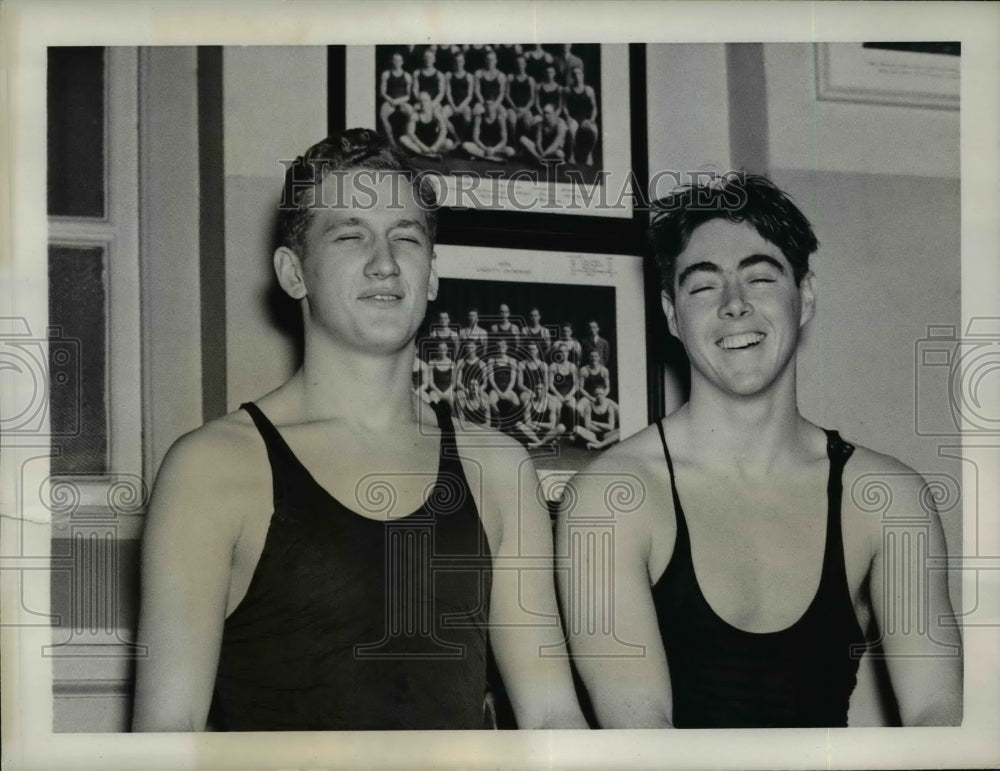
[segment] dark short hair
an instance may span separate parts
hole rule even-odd
[[[304,257],[304,240],[313,215],[313,193],[327,175],[334,172],[347,172],[362,169],[376,171],[397,172],[415,184],[414,197],[425,214],[429,238],[433,244],[436,235],[437,217],[437,197],[430,180],[413,166],[403,151],[393,146],[383,137],[370,129],[354,128],[331,135],[315,144],[286,168],[282,198],[279,207],[279,226],[282,244]]]
[[[652,204],[650,236],[652,252],[660,270],[661,288],[673,298],[677,259],[687,246],[694,231],[700,226],[714,219],[724,219],[734,223],[749,223],[762,238],[778,247],[791,266],[794,280],[798,286],[809,270],[809,256],[817,250],[819,244],[809,221],[788,195],[763,176],[740,173],[732,173],[715,178],[712,182],[682,186]]]

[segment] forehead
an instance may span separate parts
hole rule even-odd
[[[738,223],[723,219],[713,219],[694,230],[685,249],[678,256],[676,270],[678,275],[686,266],[700,262],[710,262],[723,267],[735,267],[741,259],[754,254],[762,254],[774,257],[784,265],[788,263],[779,247],[763,238],[750,223],[742,222]]]
[[[310,207],[316,222],[327,224],[343,219],[355,219],[367,222],[383,224],[400,220],[417,220],[427,227],[427,214],[417,201],[412,181],[401,173],[381,170],[356,169],[349,171],[333,171],[327,174],[314,193]]]

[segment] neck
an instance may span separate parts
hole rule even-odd
[[[303,366],[293,379],[299,389],[304,420],[320,420],[335,419],[371,432],[385,431],[416,420],[410,392],[410,383],[413,366],[414,350],[412,343],[393,353],[381,355],[356,350],[307,334]]]
[[[682,410],[688,434],[688,445],[701,464],[735,469],[748,476],[764,475],[778,466],[801,456],[809,424],[798,411],[794,370],[795,362],[791,361],[785,375],[761,393],[750,396],[737,396],[724,392],[692,371],[691,398]]]

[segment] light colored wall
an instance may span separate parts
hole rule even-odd
[[[142,278],[144,397],[144,436],[147,478],[151,481],[170,445],[179,436],[202,424],[200,276],[199,255],[199,179],[197,88],[197,53],[194,47],[149,47],[140,50],[140,124],[142,132],[140,147],[140,255]],[[165,388],[171,398],[160,398]]]
[[[770,160],[772,169],[791,169],[950,178],[959,176],[959,113],[954,111],[834,101],[816,100],[815,47],[811,44],[775,43],[763,45],[766,81]]]
[[[670,192],[670,175],[661,176],[662,184],[653,183],[658,174],[712,170],[722,172],[731,169],[729,118],[730,114],[725,44],[651,44],[647,46],[647,116],[648,162],[653,196],[659,197]],[[664,374],[665,411],[670,412],[683,404],[682,384],[675,371],[668,367]],[[662,315],[647,320],[648,325],[665,325]]]
[[[953,111],[817,100],[814,46],[807,44],[763,44],[763,60],[767,87],[768,153],[772,178],[795,198],[812,222],[822,246],[812,262],[819,282],[819,307],[798,359],[800,402],[805,414],[863,444],[895,456],[931,478],[941,475],[962,478],[957,460],[938,457],[939,438],[920,436],[916,429],[916,383],[919,378],[932,389],[921,392],[922,405],[945,417],[949,411],[947,390],[939,377],[918,365],[918,343],[926,337],[928,325],[960,325],[961,264],[959,162],[959,112]],[[961,517],[957,508],[942,517],[950,552],[961,550]],[[958,601],[958,580],[953,582],[953,603]]]
[[[281,384],[296,367],[294,344],[279,329],[269,316],[265,299],[273,279],[271,240],[276,207],[280,199],[283,171],[279,159],[293,159],[311,145],[327,135],[327,55],[325,47],[228,47],[224,49],[223,76],[225,170],[227,407],[232,411],[243,401],[253,400]]]

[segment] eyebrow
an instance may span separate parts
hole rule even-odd
[[[327,225],[323,232],[327,233],[340,228],[361,226],[365,224],[357,217],[348,217],[347,219],[332,222]],[[419,230],[426,235],[427,231],[426,227],[420,220],[407,218],[398,220],[391,225],[390,229],[409,228],[414,228]]]
[[[426,234],[427,230],[423,222],[417,219],[402,219],[397,221],[393,224],[391,229],[402,228],[415,228]]]
[[[736,270],[743,270],[761,264],[770,265],[782,274],[786,272],[781,263],[772,256],[764,254],[753,254],[741,259]],[[698,272],[721,273],[721,268],[715,263],[708,261],[701,261],[688,266],[679,275],[677,281],[679,286],[683,286],[684,282],[694,273]]]

